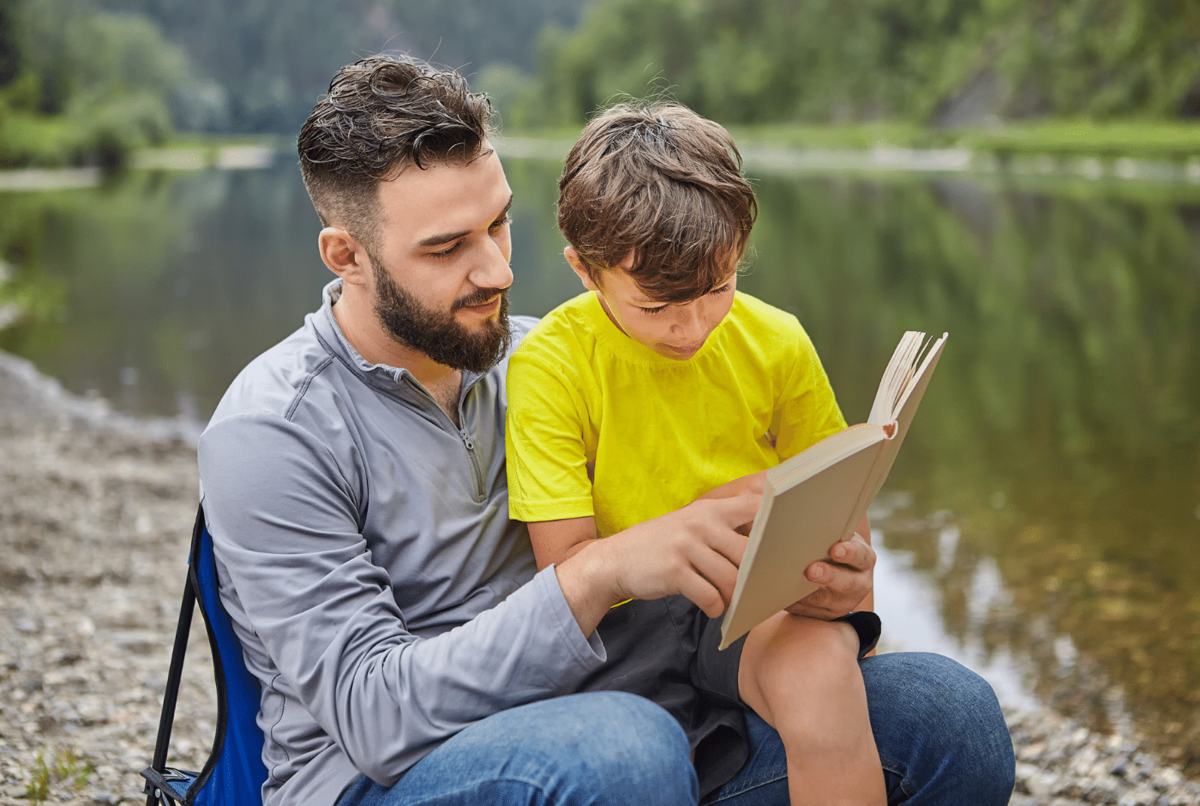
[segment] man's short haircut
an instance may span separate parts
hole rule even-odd
[[[632,252],[634,259],[629,272],[643,292],[658,302],[686,302],[701,296],[726,282],[731,269],[742,259],[758,211],[754,191],[741,172],[741,157],[729,133],[721,126],[680,105],[657,103],[615,105],[589,122],[569,154],[559,183],[558,224],[565,238],[575,248],[592,281],[600,285],[603,271],[620,265]]]
[[[420,170],[441,163],[466,163],[485,153],[487,140],[492,133],[489,102],[483,94],[471,93],[464,78],[455,71],[438,68],[409,56],[376,55],[340,69],[331,80],[328,93],[314,108],[301,130],[297,145],[303,181],[323,225],[345,227],[369,249],[375,247],[379,228],[377,190],[380,182],[393,179],[412,164]]]

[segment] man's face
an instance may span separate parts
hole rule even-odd
[[[619,267],[603,270],[597,290],[608,316],[622,332],[644,346],[666,357],[686,361],[698,352],[712,332],[728,314],[733,303],[737,277],[736,262],[732,263],[727,280],[709,293],[684,303],[661,303],[650,299],[627,271],[634,261],[631,254]]]
[[[396,341],[448,367],[484,372],[502,355],[508,344],[507,290],[513,279],[510,267],[511,245],[508,213],[513,197],[494,151],[467,164],[437,164],[424,170],[409,166],[395,179],[379,185],[381,243],[369,253],[373,279],[373,306],[380,325]]]

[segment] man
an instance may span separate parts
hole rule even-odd
[[[596,628],[614,603],[682,594],[715,615],[729,598],[743,541],[734,529],[754,517],[755,493],[699,502],[650,522],[637,551],[618,554],[602,545],[537,573],[524,528],[508,519],[503,443],[505,361],[511,346],[533,323],[507,314],[512,195],[489,139],[487,103],[458,76],[411,60],[375,57],[341,70],[301,131],[298,145],[304,181],[323,224],[318,243],[323,262],[338,276],[301,329],[251,363],[231,385],[199,443],[202,493],[226,603],[249,667],[261,683],[267,804],[647,803],[786,802],[786,766],[777,736],[757,724],[744,736],[746,761],[700,789],[688,742],[677,722],[649,700],[620,691],[572,691],[622,687]],[[945,797],[947,802],[1005,803],[1012,784],[1012,747],[990,688],[961,667],[931,656],[881,656],[864,669],[873,726],[894,800]],[[874,554],[859,541],[836,563],[816,563],[810,571],[825,586],[806,602],[808,612],[828,619],[846,613],[869,593]]]

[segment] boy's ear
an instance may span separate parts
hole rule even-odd
[[[564,250],[564,256],[571,267],[580,279],[585,288],[590,291],[599,291],[600,289],[592,279],[581,259],[576,249],[572,246],[568,245]]]
[[[326,266],[346,283],[352,285],[366,285],[371,275],[371,266],[366,251],[353,235],[343,229],[334,227],[324,227],[319,234],[318,242],[320,255]]]

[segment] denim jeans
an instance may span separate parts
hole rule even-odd
[[[462,806],[484,804],[491,806],[696,805],[697,785],[683,731],[664,711],[648,701],[624,693],[596,692],[558,698],[515,708],[476,723],[439,746],[388,789],[362,777],[342,795],[337,806]],[[1003,806],[1008,802],[1014,785],[1014,755],[1009,733],[993,691],[981,678],[953,661],[934,654],[897,653],[871,657],[861,661],[874,733],[884,769],[889,804]],[[727,806],[787,806],[786,758],[777,733],[754,714],[748,714],[751,757],[734,779],[705,799],[705,803]]]

